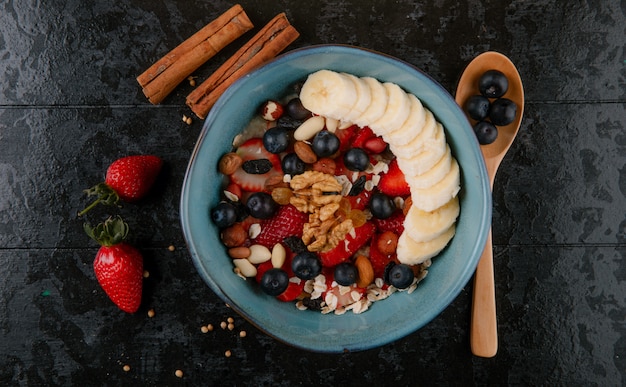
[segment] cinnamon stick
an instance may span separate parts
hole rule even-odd
[[[156,62],[136,78],[144,94],[152,104],[158,104],[181,82],[185,79],[194,71],[223,48],[254,27],[241,6],[237,4],[208,24]]]
[[[187,96],[186,103],[198,117],[205,118],[211,108],[227,88],[238,79],[252,70],[266,63],[281,52],[299,36],[299,32],[287,20],[285,13],[279,13],[239,50],[221,66],[206,80]]]

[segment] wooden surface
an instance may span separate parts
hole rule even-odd
[[[193,88],[184,82],[159,106],[149,104],[135,79],[151,64],[234,4],[226,1],[51,1],[42,2],[0,1],[0,385],[224,385],[278,386],[305,385],[586,385],[619,386],[626,382],[626,131],[626,60],[624,33],[626,7],[623,1],[406,1],[241,1],[254,26],[260,26],[282,11],[302,35],[290,48],[322,43],[353,44],[393,55],[421,68],[453,94],[461,72],[476,55],[491,50],[504,53],[516,64],[524,83],[526,103],[521,131],[500,166],[493,188],[493,248],[499,348],[493,359],[472,356],[469,337],[472,282],[431,324],[393,343],[364,352],[330,355],[305,352],[275,341],[234,314],[200,279],[186,249],[178,218],[180,189],[190,155],[203,122],[196,118],[190,126],[182,122],[182,114],[191,115],[184,98]],[[137,153],[157,153],[166,163],[155,190],[144,201],[118,209],[130,224],[133,242],[144,254],[150,275],[145,281],[144,300],[139,312],[131,316],[116,309],[97,285],[91,265],[97,248],[82,231],[82,221],[74,215],[87,203],[82,191],[102,180],[107,165],[118,157]],[[253,35],[251,30],[195,72],[199,80],[205,79]],[[232,332],[219,326],[231,316],[235,320]],[[200,327],[210,323],[216,329],[202,334]]]

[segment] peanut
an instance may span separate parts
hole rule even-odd
[[[313,116],[302,123],[294,132],[294,140],[308,140],[312,138],[319,132],[323,129],[325,125],[325,121],[324,117],[320,116]]]
[[[250,255],[247,259],[254,264],[259,264],[270,260],[272,255],[269,249],[265,246],[258,244],[250,246]]]
[[[252,277],[256,276],[257,272],[256,268],[251,262],[246,259],[234,259],[233,262],[235,266],[239,269],[241,274],[245,277]]]

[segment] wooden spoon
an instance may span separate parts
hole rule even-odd
[[[517,111],[515,120],[510,125],[498,127],[498,137],[492,144],[480,146],[485,162],[492,191],[496,173],[500,164],[515,138],[520,126],[524,108],[524,93],[521,78],[514,64],[505,56],[496,52],[485,52],[470,62],[460,78],[456,92],[455,101],[462,107],[470,96],[480,94],[478,88],[478,80],[485,71],[495,69],[505,74],[509,82],[508,92],[503,97],[508,98],[517,104]],[[470,336],[471,349],[473,354],[483,357],[494,357],[498,346],[492,241],[491,229],[487,238],[485,247],[477,266],[474,282]],[[468,117],[472,126],[477,122]]]

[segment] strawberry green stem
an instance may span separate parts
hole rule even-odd
[[[101,223],[94,227],[87,223],[84,224],[84,229],[87,235],[103,246],[112,246],[121,242],[125,239],[129,231],[129,226],[120,216],[108,218],[105,222]]]
[[[97,199],[80,212],[78,212],[78,217],[82,216],[88,212],[99,204],[110,205],[117,205],[119,201],[119,196],[116,191],[105,183],[100,183],[84,191],[88,196],[92,196],[97,195]]]

